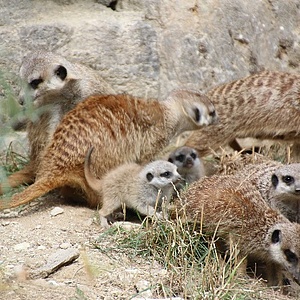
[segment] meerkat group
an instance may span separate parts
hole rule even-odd
[[[0,193],[2,193],[2,188],[9,187],[16,187],[22,184],[30,184],[34,182],[38,166],[43,156],[43,152],[45,148],[49,143],[56,128],[64,115],[87,97],[94,94],[113,94],[113,90],[96,71],[81,64],[72,62],[61,56],[52,52],[40,51],[35,51],[29,53],[23,58],[19,73],[20,77],[24,84],[19,94],[19,103],[22,105],[30,104],[34,109],[34,116],[29,117],[25,120],[21,120],[22,123],[26,123],[26,129],[30,147],[29,162],[23,169],[8,177],[7,183],[0,188]]]
[[[251,137],[266,139],[281,139],[297,143],[300,130],[298,90],[300,83],[300,75],[266,71],[214,88],[205,95],[189,90],[179,90],[172,93],[165,101],[145,100],[126,95],[114,95],[110,87],[93,71],[83,66],[69,62],[63,58],[51,53],[37,52],[24,58],[20,71],[21,78],[27,82],[26,92],[20,91],[20,102],[24,103],[24,94],[31,94],[35,110],[42,109],[36,121],[27,119],[27,130],[31,148],[29,164],[22,170],[10,176],[6,183],[1,183],[1,194],[7,186],[14,187],[23,183],[35,183],[7,201],[1,200],[0,209],[9,208],[24,204],[56,188],[70,187],[83,194],[90,207],[100,207],[100,219],[103,227],[107,227],[110,215],[123,204],[135,209],[143,215],[156,215],[161,218],[160,210],[163,199],[170,201],[173,186],[181,176],[190,187],[181,193],[185,201],[184,208],[188,221],[199,221],[207,232],[214,232],[229,245],[230,241],[238,245],[241,257],[245,256],[251,259],[260,259],[277,270],[274,274],[269,274],[268,282],[272,285],[280,283],[281,270],[286,270],[299,281],[300,225],[292,222],[299,222],[299,203],[300,179],[299,175],[300,165],[296,164],[285,166],[275,162],[248,166],[234,175],[206,177],[201,157],[209,153],[209,149],[215,149],[226,144],[234,144],[236,138]],[[185,146],[177,149],[169,155],[168,161],[151,161],[172,139],[186,131],[193,131]]]
[[[188,190],[182,194],[182,198],[185,202],[184,206],[179,205],[177,209],[183,211],[184,217],[191,222],[198,222],[202,224],[202,229],[205,233],[213,235],[223,240],[229,248],[231,242],[238,247],[240,260],[245,257],[252,260],[263,260],[267,265],[267,270],[270,270],[268,277],[268,284],[271,286],[281,284],[281,278],[283,270],[288,271],[299,283],[300,275],[300,224],[291,222],[276,210],[272,209],[264,200],[258,190],[249,182],[233,175],[223,176],[214,175],[192,183]],[[242,265],[243,273],[246,273],[246,261]]]
[[[52,140],[46,148],[43,157],[37,169],[36,181],[30,186],[19,194],[15,194],[8,202],[1,200],[0,209],[14,207],[28,202],[54,189],[67,186],[83,192],[90,207],[97,207],[99,203],[99,197],[95,191],[88,186],[84,174],[84,162],[86,154],[90,147],[95,147],[91,160],[93,173],[100,178],[114,168],[122,164],[131,162],[144,163],[149,161],[176,136],[187,130],[195,130],[215,122],[217,117],[214,107],[206,96],[189,90],[178,90],[171,93],[165,101],[139,99],[128,95],[100,95],[92,96],[81,102],[73,109],[65,115],[53,134]]]

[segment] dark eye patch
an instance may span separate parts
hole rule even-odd
[[[59,66],[55,71],[55,75],[59,77],[62,81],[63,80],[67,77],[67,69],[63,66]]]
[[[43,82],[43,81],[40,77],[39,79],[35,79],[30,82],[29,84],[31,87],[31,88],[35,90],[36,89],[37,89],[39,84]]]
[[[172,172],[168,171],[165,172],[160,174],[161,177],[170,178],[172,176]]]
[[[185,156],[182,154],[179,155],[175,157],[177,161],[182,162],[184,161]]]
[[[197,156],[196,153],[191,153],[191,155],[190,156],[195,160]]]
[[[295,264],[299,263],[298,262],[298,258],[297,255],[290,250],[291,249],[288,249],[284,250],[284,253],[288,261],[289,262]]]
[[[195,119],[197,123],[200,121],[201,114],[198,108],[197,108],[194,110],[195,114]]]
[[[289,175],[286,176],[283,176],[282,178],[283,182],[287,184],[288,185],[289,185],[293,184],[295,180],[293,179],[295,178]]]
[[[216,111],[214,110],[210,112],[209,115],[210,116],[213,118],[216,116]]]

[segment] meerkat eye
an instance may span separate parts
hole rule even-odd
[[[67,77],[67,69],[65,67],[61,66],[59,66],[55,71],[55,75],[59,77],[62,81],[63,80]]]
[[[287,249],[283,251],[285,252],[284,253],[288,261],[288,262],[292,263],[296,263],[294,264],[298,263],[298,258],[295,253],[294,254],[291,250]]]
[[[172,172],[168,171],[165,172],[160,174],[161,178],[162,177],[170,178],[172,176]]]
[[[183,154],[179,154],[181,155],[176,156],[176,160],[180,162],[183,162],[185,157]]]
[[[195,160],[197,156],[196,153],[191,153],[191,155],[190,156]]]
[[[283,182],[287,184],[288,185],[292,185],[290,184],[294,183],[294,177],[287,175],[288,176],[283,176],[282,178]]]
[[[195,114],[195,119],[198,124],[199,120],[200,122],[201,114],[198,108],[197,108],[194,110]]]
[[[31,87],[31,88],[35,90],[36,89],[37,89],[39,84],[43,82],[43,81],[40,77],[39,79],[35,79],[30,82],[29,84]]]

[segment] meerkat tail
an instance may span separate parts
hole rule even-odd
[[[29,184],[33,183],[35,179],[35,175],[34,166],[30,161],[28,165],[27,165],[22,169],[11,175],[4,181],[0,183],[0,195],[4,194],[4,193],[12,188],[14,188],[19,186],[23,184]]]
[[[94,176],[91,172],[90,168],[91,160],[91,155],[94,149],[94,147],[91,147],[88,151],[85,158],[84,167],[84,172],[86,180],[88,184],[93,190],[97,191],[101,185],[100,183],[101,181]]]
[[[33,184],[20,193],[16,194],[10,199],[1,199],[0,202],[0,210],[16,207],[20,205],[26,204],[39,197],[53,190],[54,189],[62,186],[61,181],[56,179],[52,180],[48,178],[43,178],[39,180],[38,180]]]

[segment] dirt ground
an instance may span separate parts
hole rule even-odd
[[[69,299],[137,299],[141,297],[137,287],[142,286],[141,290],[158,285],[166,275],[166,271],[154,261],[145,260],[140,257],[131,258],[119,251],[114,250],[108,237],[107,241],[101,242],[104,248],[111,249],[107,252],[97,249],[94,245],[102,231],[95,221],[95,211],[84,207],[67,205],[53,196],[48,196],[42,200],[33,203],[21,211],[16,210],[1,212],[0,219],[0,233],[1,237],[0,250],[0,299],[12,299],[16,300],[31,299]],[[31,273],[45,264],[50,255],[62,249],[77,248],[80,254],[78,259],[45,278],[30,279]],[[63,212],[55,216],[50,215],[54,207],[62,208]],[[149,289],[146,296],[155,298]]]

